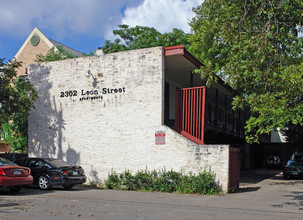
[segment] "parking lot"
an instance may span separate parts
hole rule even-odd
[[[164,193],[137,192],[123,191],[115,191],[85,187],[79,186],[69,190],[58,187],[51,190],[43,191],[33,187],[27,188],[16,194],[12,194],[7,191],[0,191],[0,219],[10,220],[21,219],[181,219],[274,219],[302,219],[303,215],[303,180],[283,180],[280,170],[254,170],[252,171],[246,171],[241,173],[240,191],[221,196],[192,195],[187,195]]]

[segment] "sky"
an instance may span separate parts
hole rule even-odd
[[[0,0],[0,58],[5,58],[5,61],[11,60],[16,54],[34,28],[36,27],[49,38],[84,53],[89,53],[105,45],[105,40],[114,40],[116,37],[111,33],[121,24],[127,24],[132,27],[137,25],[153,27],[162,33],[171,32],[173,28],[177,28],[181,29],[186,33],[190,33],[190,27],[187,23],[196,15],[192,12],[192,8],[201,4],[203,0],[101,0]]]

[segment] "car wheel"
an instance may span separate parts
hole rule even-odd
[[[50,183],[47,177],[43,175],[39,177],[38,181],[38,185],[40,189],[45,190],[50,189],[51,187]]]
[[[22,186],[12,186],[8,188],[10,189],[9,190],[12,192],[20,192],[22,188]]]
[[[70,184],[66,184],[68,185],[64,185],[62,186],[66,189],[70,189],[74,187],[74,185]]]

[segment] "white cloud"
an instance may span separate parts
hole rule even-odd
[[[49,1],[45,0],[0,0],[0,32],[2,35],[6,35],[23,37],[28,35],[32,29],[36,26],[41,29],[50,31],[54,33],[58,36],[65,36],[69,32],[88,34],[95,36],[103,36],[106,30],[121,22],[122,16],[121,10],[127,7],[135,7],[142,3],[143,0],[129,0],[126,2],[123,0],[114,0],[110,1],[106,0],[53,0]]]
[[[79,35],[97,37],[108,39],[113,39],[112,31],[120,24],[128,24],[131,26],[141,25],[154,27],[161,32],[169,32],[174,28],[179,28],[186,32],[190,32],[189,21],[194,15],[191,8],[199,5],[204,0],[110,0],[49,0],[0,0],[0,32],[2,36],[24,39],[36,26],[43,32],[53,33],[50,35],[57,40],[64,38],[73,39],[73,36]]]
[[[162,33],[166,32],[170,32],[173,28],[177,28],[182,29],[185,33],[190,33],[190,28],[188,24],[191,19],[194,15],[192,8],[197,6],[201,4],[204,0],[146,0],[138,7],[128,7],[124,13],[125,15],[122,21],[123,24],[127,24],[131,26],[135,26],[137,25],[154,27]]]

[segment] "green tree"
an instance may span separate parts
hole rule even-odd
[[[32,84],[27,80],[26,76],[17,77],[16,70],[21,64],[15,61],[4,63],[4,59],[0,59],[0,123],[2,126],[5,133],[8,133],[8,137],[4,138],[7,145],[8,144],[11,151],[18,151],[22,152],[26,151],[27,143],[27,118],[30,110],[33,106],[34,102],[37,98],[37,94]]]
[[[105,46],[101,47],[105,53],[109,53],[122,51],[135,49],[152,47],[159,46],[166,46],[164,47],[170,46],[183,45],[187,48],[189,46],[188,41],[190,34],[185,34],[182,30],[178,29],[173,29],[172,32],[163,34],[156,30],[155,28],[142,26],[130,27],[127,25],[119,25],[119,29],[113,31],[114,35],[119,36],[119,38],[115,39],[114,42],[110,41],[109,40],[105,42]]]
[[[197,71],[210,80],[215,79],[215,74],[224,78],[236,90],[236,95],[233,101],[234,108],[241,108],[250,107],[251,115],[246,124],[246,138],[248,142],[258,141],[259,135],[269,133],[275,127],[284,127],[288,124],[303,125],[303,105],[302,101],[303,87],[303,73],[302,38],[298,38],[297,27],[303,25],[303,0],[278,0],[274,1],[252,0],[220,0],[216,1],[205,0],[202,4],[193,9],[196,15],[190,23],[194,34],[190,38],[191,45],[190,50],[206,65]]]
[[[35,62],[47,62],[61,60],[75,58],[75,56],[71,53],[65,50],[63,47],[63,46],[58,45],[60,46],[54,47],[53,47],[48,51],[46,55],[38,54],[36,56]]]

